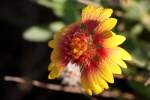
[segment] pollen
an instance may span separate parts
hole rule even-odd
[[[78,59],[88,48],[88,39],[86,35],[86,33],[77,33],[76,35],[75,33],[70,44],[71,52],[74,59]]]

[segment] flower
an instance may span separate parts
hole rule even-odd
[[[114,74],[121,74],[121,68],[119,67],[126,68],[127,68],[127,66],[123,60],[131,60],[131,57],[129,53],[123,49],[119,47],[118,46],[124,42],[126,38],[125,37],[121,35],[117,35],[113,32],[111,31],[117,23],[117,19],[113,18],[110,18],[113,9],[96,7],[91,5],[86,6],[82,11],[82,16],[81,21],[79,21],[70,25],[65,28],[64,28],[54,35],[54,39],[49,42],[48,44],[53,50],[51,56],[51,62],[48,67],[48,69],[50,73],[48,77],[49,79],[53,79],[59,76],[64,70],[68,63],[72,63],[77,65],[77,67],[79,66],[81,74],[80,78],[81,82],[81,84],[89,95],[102,93],[101,92],[105,89],[109,89],[108,83],[114,83],[113,73]]]

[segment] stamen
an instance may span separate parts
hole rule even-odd
[[[78,59],[88,48],[88,46],[87,41],[88,43],[87,37],[85,33],[79,33],[75,35],[73,36],[75,37],[73,37],[71,42],[70,45],[71,50],[73,58],[76,59]]]

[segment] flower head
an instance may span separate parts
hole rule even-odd
[[[48,68],[50,72],[48,79],[53,79],[57,77],[58,77],[67,65],[70,62],[77,65],[80,69],[81,73],[81,83],[85,90],[89,95],[102,93],[101,92],[105,89],[109,89],[108,83],[114,83],[113,73],[114,74],[121,74],[121,69],[120,67],[126,68],[127,66],[123,60],[131,60],[131,56],[128,53],[128,52],[118,46],[124,42],[125,41],[125,37],[120,35],[116,35],[115,33],[111,31],[116,24],[117,22],[118,21],[114,18],[110,18],[110,17],[112,13],[112,9],[106,8],[108,9],[96,7],[89,5],[87,7],[82,10],[82,16],[81,21],[75,23],[70,25],[65,28],[64,28],[57,33],[55,34],[54,39],[49,42],[49,46],[54,49],[53,50],[51,56],[51,62]]]

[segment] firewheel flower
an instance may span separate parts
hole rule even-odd
[[[68,26],[67,27],[62,29],[57,33],[54,35],[54,39],[49,42],[48,44],[53,50],[51,54],[51,62],[48,67],[48,69],[50,72],[48,77],[49,79],[53,79],[59,77],[62,72],[66,68],[67,64],[71,62],[79,67],[80,69],[81,77],[80,75],[81,84],[83,87],[86,93],[90,94],[89,95],[101,93],[104,89],[108,89],[109,88],[108,83],[114,83],[114,79],[113,75],[116,74],[122,74],[121,69],[120,67],[124,68],[128,68],[124,60],[131,60],[131,57],[129,53],[119,46],[121,44],[125,41],[126,38],[124,36],[115,34],[112,30],[116,24],[118,20],[114,18],[110,18],[113,12],[112,9],[108,8],[104,8],[92,6],[93,5],[89,5],[83,9],[81,17],[82,16],[81,20]]]

